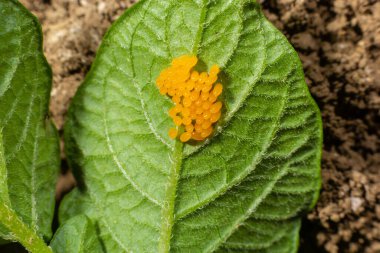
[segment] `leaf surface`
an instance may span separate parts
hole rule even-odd
[[[101,244],[96,233],[96,228],[86,216],[80,215],[69,220],[61,227],[57,231],[50,245],[55,253],[87,253],[85,252],[99,253],[103,252]]]
[[[10,200],[9,199],[8,191],[7,178],[7,173],[5,163],[5,158],[3,144],[3,139],[1,129],[0,130],[0,202],[3,202],[9,204]]]
[[[3,134],[4,158],[7,170],[2,170],[1,180],[7,180],[7,189],[12,208],[23,221],[47,239],[51,237],[51,224],[53,216],[55,199],[55,184],[59,167],[59,149],[57,133],[54,127],[48,119],[48,107],[51,85],[51,71],[42,52],[42,34],[40,26],[36,18],[17,1],[13,0],[0,0],[0,128]]]
[[[5,203],[5,204],[9,204],[10,202],[8,192],[7,177],[7,173],[5,165],[5,159],[4,152],[1,128],[0,131],[0,204]],[[1,238],[4,237],[8,234],[8,230],[0,223],[0,245],[7,243]]]
[[[254,219],[250,219],[243,223],[233,236],[217,250],[218,253],[227,252],[237,252],[242,253],[246,252],[261,253],[277,253],[290,252],[294,253],[298,252],[300,221],[299,219],[295,219],[286,221],[274,223],[266,221],[261,221]],[[276,230],[276,234],[272,232]]]
[[[239,245],[250,252],[256,252],[250,246],[255,241],[264,245],[260,250],[269,252],[277,247],[294,253],[298,236],[297,226],[288,223],[312,207],[317,199],[320,183],[320,164],[322,133],[319,110],[312,99],[305,83],[301,64],[296,53],[284,36],[266,20],[257,4],[252,1],[214,1],[188,0],[174,1],[143,0],[125,13],[110,29],[104,39],[91,70],[73,101],[65,130],[67,152],[71,165],[79,176],[85,190],[70,194],[61,209],[61,218],[83,212],[98,223],[107,252],[167,252],[169,247],[171,252],[211,252],[227,249],[234,238],[247,237]],[[182,146],[169,138],[167,132],[172,123],[167,113],[172,104],[169,99],[160,95],[155,83],[157,76],[175,58],[185,54],[196,54],[207,68],[217,63],[224,72],[222,82],[225,88],[223,120],[219,123],[214,137],[203,143]],[[264,223],[272,230],[262,232],[275,235],[278,240],[263,236],[241,232],[240,228],[249,221],[254,227]],[[290,232],[281,237],[278,227],[287,222]],[[86,207],[73,205],[80,199],[85,199]]]

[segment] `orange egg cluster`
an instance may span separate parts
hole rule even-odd
[[[221,115],[222,102],[216,101],[223,91],[223,86],[219,83],[215,84],[218,79],[218,75],[220,71],[219,67],[215,65],[210,69],[210,73],[204,72],[200,73],[192,69],[197,64],[198,60],[195,56],[185,56],[174,59],[170,67],[162,71],[157,80],[157,84],[161,94],[170,96],[175,106],[169,110],[169,114],[174,123],[178,127],[169,129],[169,136],[174,140],[179,134],[181,142],[186,142],[192,139],[198,141],[202,141],[211,135],[213,131],[213,125],[220,119]]]

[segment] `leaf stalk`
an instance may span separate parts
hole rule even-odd
[[[180,176],[180,170],[182,165],[183,143],[177,140],[175,146],[173,156],[173,164],[172,164],[167,185],[164,206],[162,210],[162,216],[160,237],[158,251],[160,253],[168,253],[170,250],[170,243],[172,235],[172,230],[175,219],[175,213],[174,215],[175,208],[175,204],[176,192],[178,183]]]
[[[29,252],[34,253],[53,253],[52,249],[48,246],[45,243],[37,234],[34,230],[30,229],[18,216],[12,209],[2,202],[0,205],[0,222],[10,233],[9,239],[20,242]]]

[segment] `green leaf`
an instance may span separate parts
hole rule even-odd
[[[229,238],[226,243],[223,244],[221,248],[217,250],[218,253],[227,252],[237,252],[241,253],[245,252],[264,253],[277,253],[290,252],[295,253],[298,251],[299,237],[300,221],[299,219],[289,220],[282,222],[273,223],[266,221],[262,221],[254,219],[249,219],[241,225],[234,235]],[[276,230],[276,234],[272,232]]]
[[[0,131],[0,188],[0,245],[4,244],[8,241],[2,240],[5,239],[11,241],[15,241],[19,242],[24,245],[26,249],[30,252],[47,253],[52,253],[51,249],[46,245],[42,239],[38,236],[34,230],[29,228],[18,216],[15,212],[10,206],[11,203],[7,191],[7,172],[5,163],[3,143],[2,140],[2,132]]]
[[[96,228],[86,216],[81,215],[73,218],[67,221],[63,226],[59,228],[54,237],[51,243],[51,246],[55,253],[80,253],[93,252],[91,253],[103,252],[100,242],[96,233]]]
[[[33,228],[32,229],[24,223],[16,213],[16,212],[9,207],[9,205],[3,202],[0,202],[0,229],[2,229],[1,234],[2,237],[7,240],[20,242],[29,252],[34,253],[52,253],[51,248],[46,245],[43,239],[38,236]]]
[[[60,210],[58,218],[61,225],[71,218],[85,213],[87,217],[97,219],[94,217],[98,217],[99,213],[93,208],[92,202],[89,201],[89,196],[87,196],[85,192],[81,192],[78,188],[74,188],[73,190],[66,195],[61,203]],[[64,212],[61,210],[65,210]]]
[[[23,221],[47,239],[52,236],[51,227],[55,202],[55,185],[60,162],[59,157],[59,145],[56,131],[48,118],[48,107],[51,85],[51,71],[42,52],[42,33],[38,20],[17,1],[13,0],[0,0],[0,127],[3,133],[4,154],[7,170],[2,176],[2,180],[7,177],[8,191],[11,207]]]
[[[227,248],[231,239],[241,236],[240,228],[253,218],[253,227],[262,222],[269,225],[266,232],[282,238],[278,241],[268,237],[259,242],[266,246],[259,250],[270,252],[282,247],[284,253],[295,252],[298,228],[283,238],[278,233],[283,223],[295,219],[314,206],[320,186],[320,166],[322,135],[320,113],[307,88],[299,58],[284,36],[268,22],[255,2],[246,0],[227,1],[185,0],[177,1],[142,0],[122,16],[110,29],[104,39],[91,70],[73,101],[65,129],[66,152],[83,190],[69,195],[61,208],[61,216],[64,220],[72,214],[85,213],[97,223],[107,252],[169,252],[213,252]],[[224,101],[225,112],[213,138],[203,143],[193,146],[172,141],[166,132],[173,125],[167,111],[173,105],[169,99],[159,94],[155,81],[160,72],[169,66],[173,58],[187,54],[196,54],[207,67],[217,64],[223,69]],[[240,246],[255,252],[250,243],[257,241],[250,233]],[[85,206],[72,205],[85,198]]]
[[[8,192],[7,177],[7,173],[5,164],[5,160],[3,144],[3,141],[2,132],[0,128],[0,202],[5,202],[3,203],[9,204],[10,202]]]
[[[10,202],[8,193],[7,178],[7,173],[5,165],[4,151],[2,137],[2,132],[0,128],[0,204],[3,203],[9,205]],[[4,244],[6,242],[1,239],[1,237],[5,237],[8,233],[8,230],[0,223],[0,245]]]

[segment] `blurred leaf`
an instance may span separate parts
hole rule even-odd
[[[86,216],[80,215],[82,216],[77,216],[69,220],[60,227],[56,233],[51,243],[51,246],[55,253],[88,253],[86,252],[96,253],[103,252],[101,245],[96,233],[96,228]]]

